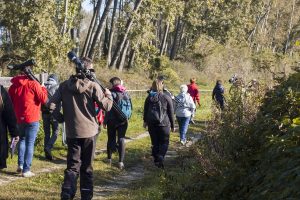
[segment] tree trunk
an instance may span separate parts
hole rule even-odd
[[[115,17],[117,8],[118,0],[114,0],[114,6],[111,20],[111,24],[108,43],[107,61],[107,66],[108,68],[111,61],[112,47],[112,46],[115,29],[116,23]]]
[[[113,0],[107,0],[107,1],[104,11],[102,15],[98,26],[95,34],[92,41],[90,49],[88,55],[89,58],[93,58],[95,50],[95,48],[96,44],[101,35],[104,28],[106,19],[107,19],[110,8],[110,6]]]
[[[107,21],[105,30],[104,34],[103,49],[103,56],[107,57],[108,53],[108,47],[109,39],[109,35],[110,31],[108,25],[108,21]]]
[[[165,30],[162,43],[161,42],[160,53],[159,55],[162,56],[164,54],[166,47],[166,43],[169,30],[170,25],[168,21],[165,28]]]
[[[68,0],[65,0],[64,11],[64,16],[65,14],[64,18],[64,22],[63,25],[62,30],[61,33],[62,31],[62,35],[66,33],[67,27],[67,23],[68,9]]]
[[[157,40],[160,41],[160,45],[163,43],[161,43],[163,40],[163,32],[162,28],[163,24],[163,19],[162,14],[160,14],[158,26],[157,28],[158,30]]]
[[[289,46],[290,44],[290,38],[292,27],[294,15],[295,7],[296,0],[293,0],[291,15],[290,20],[289,27],[288,31],[287,38],[285,46],[284,52],[286,55]]]
[[[99,13],[96,15],[96,19],[95,24],[92,31],[92,35],[89,42],[87,47],[87,51],[86,55],[88,55],[88,51],[89,52],[91,48],[92,41],[93,37],[94,39],[95,33],[99,24],[101,15],[101,11],[102,3],[103,1],[101,0],[101,2],[97,12]],[[100,36],[100,43],[101,41],[101,34]],[[100,53],[99,51],[100,54],[98,55],[101,55],[101,52],[99,48]]]
[[[121,16],[122,11],[121,13],[122,10],[123,12],[123,0],[120,0],[119,3],[119,19]]]
[[[82,57],[86,56],[88,47],[92,37],[92,33],[94,28],[96,24],[96,20],[97,16],[99,13],[99,8],[101,7],[102,1],[103,0],[98,0],[96,6],[94,10],[94,13],[89,27],[85,42],[83,48],[81,55],[81,57]]]
[[[280,8],[277,4],[278,2],[276,1],[276,7],[278,6],[276,13],[276,18],[275,25],[273,31],[272,39],[271,43],[270,48],[272,48],[273,53],[275,53],[276,47],[275,41],[276,39],[278,27],[279,24],[280,12],[279,13]]]
[[[181,19],[179,16],[177,20],[176,31],[174,37],[173,44],[170,55],[170,60],[174,60],[174,58],[175,58],[178,47],[179,33],[180,35],[181,25]]]
[[[119,56],[120,53],[124,46],[128,36],[130,30],[133,23],[133,19],[134,18],[130,17],[127,22],[125,32],[124,34],[120,35],[119,45],[117,45],[117,47],[111,62],[110,65],[111,68],[114,69],[116,68],[116,64],[118,60]],[[132,15],[134,15],[136,14],[138,10],[140,5],[141,5],[142,0],[137,0],[133,11]]]
[[[136,53],[134,49],[132,49],[130,55],[129,62],[128,63],[128,67],[129,69],[133,67],[133,63],[135,58],[135,53]]]
[[[120,63],[119,66],[119,71],[122,72],[124,67],[126,55],[127,55],[127,51],[129,46],[129,40],[126,40],[125,46],[124,47],[121,53]]]
[[[182,46],[182,40],[184,36],[184,33],[185,23],[182,23],[180,34],[178,45],[179,50]]]

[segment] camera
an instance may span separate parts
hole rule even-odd
[[[235,74],[229,79],[229,83],[234,84],[236,81],[237,83],[238,78],[236,74]]]
[[[34,59],[31,59],[24,62],[24,63],[12,65],[8,65],[7,68],[11,70],[22,70],[22,71],[27,67],[35,65],[36,63]]]
[[[82,71],[86,70],[85,69],[83,62],[80,60],[74,52],[70,51],[67,55],[70,60],[76,65],[76,72],[79,73]]]

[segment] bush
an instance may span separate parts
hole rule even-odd
[[[300,89],[299,85],[300,75],[300,71],[290,76],[288,80],[284,80],[272,90],[268,91],[265,97],[262,101],[254,95],[246,98],[237,93],[229,99],[227,109],[224,113],[215,112],[214,119],[210,124],[206,135],[203,140],[199,142],[193,153],[200,166],[200,171],[192,172],[187,176],[192,177],[186,184],[184,188],[192,187],[195,192],[191,193],[184,190],[170,186],[166,187],[169,192],[172,191],[171,197],[181,196],[184,199],[296,199],[300,197],[300,192],[298,188],[300,181],[299,155],[300,149]]]

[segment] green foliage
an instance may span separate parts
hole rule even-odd
[[[179,78],[178,74],[174,70],[170,61],[167,57],[163,56],[159,57],[157,57],[153,59],[152,66],[150,73],[150,77],[151,79],[155,79],[158,75],[163,75],[165,76],[167,80],[166,82],[169,83],[173,83],[173,84],[179,80]]]
[[[32,57],[36,59],[38,65],[36,70],[45,69],[52,71],[57,68],[60,63],[65,62],[65,56],[61,57],[66,54],[70,49],[72,44],[69,36],[60,34],[60,30],[61,24],[59,24],[59,18],[54,17],[52,14],[58,12],[55,2],[49,0],[45,1],[32,1],[5,1],[5,8],[1,14],[4,26],[10,30],[12,34],[12,38],[11,51],[15,54],[19,54],[27,59]]]
[[[228,102],[228,107],[226,111],[222,113],[214,115],[215,117],[210,125],[206,135],[194,150],[195,156],[202,168],[197,172],[192,172],[187,176],[195,177],[184,183],[185,187],[181,188],[169,185],[166,189],[168,194],[172,191],[171,195],[172,199],[180,199],[179,196],[183,199],[296,199],[300,195],[298,187],[300,181],[299,172],[300,130],[299,122],[300,112],[300,90],[299,85],[300,73],[295,73],[272,90],[268,91],[263,101],[253,101],[252,97],[237,98],[233,96]],[[188,191],[184,188],[190,188]]]

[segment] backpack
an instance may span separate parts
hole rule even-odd
[[[127,117],[127,120],[130,119],[132,112],[132,105],[130,97],[128,93],[126,92],[112,92],[113,99],[114,99],[118,106],[126,117]]]
[[[97,115],[96,116],[97,120],[99,125],[103,124],[105,115],[104,116],[104,112],[101,108],[100,109],[96,103],[95,104],[95,110]]]
[[[146,115],[147,119],[147,123],[152,124],[160,124],[164,120],[166,112],[165,111],[163,108],[160,98],[160,94],[158,94],[156,95],[151,97],[150,96],[148,109]]]

